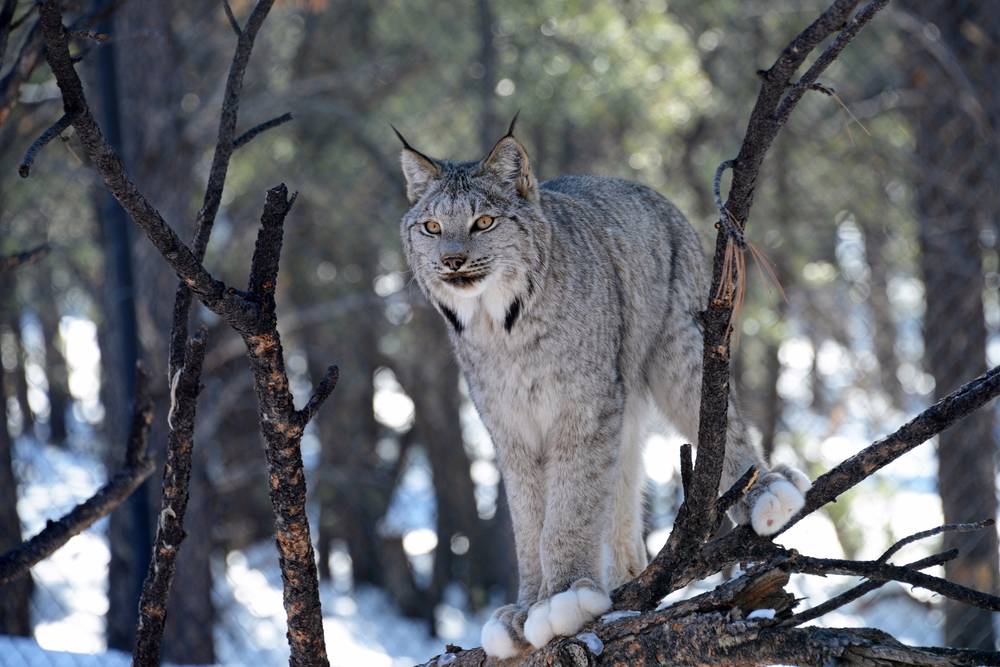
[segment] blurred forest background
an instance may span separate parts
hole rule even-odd
[[[516,575],[505,503],[489,440],[467,399],[440,318],[427,307],[401,257],[397,222],[407,207],[391,122],[422,152],[471,160],[484,155],[520,108],[519,132],[541,180],[565,173],[596,173],[640,180],[673,198],[707,242],[717,215],[710,191],[715,166],[736,153],[757,88],[756,71],[828,3],[818,0],[507,0],[431,1],[283,0],[272,14],[252,56],[240,113],[241,130],[290,110],[296,120],[264,134],[235,155],[206,264],[228,281],[244,274],[265,189],[282,181],[301,194],[288,222],[278,294],[279,321],[295,395],[303,399],[330,359],[341,365],[341,384],[303,439],[331,657],[335,665],[411,664],[439,651],[444,641],[476,645],[483,610],[512,594]],[[734,378],[767,454],[818,475],[1000,359],[1000,90],[994,85],[1000,56],[1000,11],[994,2],[915,0],[893,3],[835,63],[823,81],[832,94],[811,93],[778,137],[758,185],[748,238],[771,260],[785,298],[754,268],[740,326]],[[60,97],[45,63],[12,89],[9,73],[36,20],[30,1],[19,1],[4,52],[0,160],[0,255],[48,242],[52,253],[0,285],[0,347],[3,369],[0,420],[0,552],[93,492],[123,448],[135,358],[150,368],[158,410],[151,445],[163,452],[169,396],[166,368],[170,310],[176,279],[83,165],[71,130],[40,155],[27,181],[15,171],[28,144],[61,114]],[[242,344],[228,328],[198,306],[211,333],[197,426],[192,496],[164,644],[165,658],[174,663],[281,664],[288,656],[264,460]],[[220,2],[130,0],[100,29],[112,35],[80,64],[103,124],[121,147],[130,174],[172,225],[189,239],[214,146],[220,97],[234,41]],[[127,504],[0,594],[0,634],[33,639],[0,639],[0,666],[39,659],[32,648],[89,653],[132,648],[138,590],[148,562],[160,481],[157,472]],[[997,516],[997,424],[990,409],[974,416],[783,536],[782,542],[824,556],[874,557],[902,535],[942,523]],[[995,648],[998,619],[894,584],[819,622],[882,627],[906,642]],[[664,427],[647,443],[649,547],[658,550],[678,504],[677,440]],[[946,572],[951,579],[1000,594],[996,531],[943,538],[964,553]],[[841,590],[848,579],[798,580],[801,597]],[[232,0],[239,17],[250,3]]]

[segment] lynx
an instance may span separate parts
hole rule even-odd
[[[468,162],[434,159],[412,148],[402,136],[401,164],[411,208],[402,219],[401,234],[405,255],[423,292],[443,317],[473,401],[492,438],[508,496],[515,537],[519,579],[518,602],[498,609],[481,631],[486,654],[506,659],[545,644],[555,636],[570,635],[610,608],[609,591],[639,574],[648,562],[642,535],[642,441],[649,415],[656,410],[691,442],[697,441],[703,339],[697,322],[708,293],[704,258],[696,232],[670,201],[648,187],[619,179],[590,176],[562,176],[539,184],[512,125],[484,160]],[[779,465],[763,475],[731,513],[736,522],[749,522],[758,534],[773,534],[801,508],[810,482],[800,471]],[[732,400],[722,487],[727,488],[752,465],[768,470],[750,439],[746,423]]]

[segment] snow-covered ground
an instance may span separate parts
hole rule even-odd
[[[106,649],[103,618],[108,606],[106,591],[109,556],[105,520],[78,536],[32,571],[36,586],[32,603],[33,639],[0,638],[0,667],[125,665],[129,657]],[[800,465],[791,452],[800,451],[816,473],[835,465],[907,419],[873,400],[870,393],[852,390],[847,364],[830,345],[814,351],[806,340],[793,337],[782,346],[782,396],[786,403],[784,440],[779,440],[775,459]],[[380,589],[350,590],[350,557],[336,550],[330,562],[335,581],[323,583],[321,592],[328,649],[333,665],[385,667],[417,664],[442,651],[445,641],[465,646],[478,645],[479,630],[489,609],[470,615],[458,590],[450,590],[436,613],[439,638],[428,634],[426,622],[404,618]],[[778,540],[807,554],[844,557],[845,535],[854,546],[854,558],[875,558],[896,539],[941,523],[941,509],[935,486],[936,459],[930,443],[896,461],[836,506],[836,523],[825,511],[811,515]],[[70,354],[71,385],[76,401],[72,446],[60,450],[28,438],[17,439],[14,462],[20,484],[18,510],[28,535],[90,495],[106,477],[88,424],[101,418],[93,369],[84,364],[97,353],[93,350]],[[214,599],[220,621],[214,631],[220,665],[287,665],[287,651],[279,572],[273,545],[269,540],[246,550],[220,555],[214,564]],[[883,589],[817,621],[818,625],[879,627],[912,644],[939,644],[943,619],[936,597],[891,583]],[[412,455],[382,528],[402,537],[420,580],[430,572],[435,545],[433,488],[427,463],[418,450]],[[654,434],[649,440],[644,459],[650,482],[650,501],[654,524],[662,527],[649,535],[649,551],[656,552],[664,541],[676,506],[677,439]],[[494,509],[498,478],[488,437],[472,408],[463,411],[464,436],[474,460],[471,469],[479,512],[488,517]],[[815,357],[821,365],[840,366],[843,383],[838,419],[815,414],[809,408],[807,375]],[[412,405],[390,374],[376,377],[376,414],[386,426],[403,428],[412,417]],[[795,576],[790,589],[810,607],[856,583],[852,578]],[[909,546],[896,557],[896,562],[915,560],[936,550],[935,539]],[[689,595],[714,582],[704,582],[674,596]],[[69,340],[91,340],[94,332],[89,329]],[[799,434],[793,451],[788,434]],[[316,456],[306,456],[307,466],[314,467]],[[318,445],[304,439],[304,450]]]
[[[102,618],[108,607],[105,592],[109,555],[105,535],[107,521],[102,521],[33,569],[37,586],[32,606],[34,639],[0,638],[0,667],[28,665],[126,665],[128,656],[105,649]],[[451,591],[447,603],[437,609],[439,635],[431,638],[424,622],[403,618],[382,591],[375,589],[350,590],[348,555],[336,551],[332,558],[333,582],[324,583],[321,591],[327,640],[334,665],[414,665],[441,651],[445,641],[467,646],[478,644],[478,633],[487,610],[473,615],[465,611],[459,591]],[[216,561],[215,602],[220,620],[215,636],[220,665],[280,665],[288,662],[280,581],[273,545],[268,541],[245,551],[234,551]],[[933,454],[928,448],[890,467],[887,479],[872,483],[863,503],[853,503],[849,521],[866,536],[860,557],[876,557],[890,540],[940,522],[940,507],[933,488],[923,477],[934,462],[918,460]],[[58,514],[89,495],[104,477],[95,456],[41,445],[30,439],[19,439],[16,446],[17,471],[23,481],[19,510],[30,534],[43,527],[45,519]],[[880,601],[872,605],[871,596],[820,620],[823,625],[857,626],[874,624],[913,644],[938,644],[943,615],[931,604],[932,596],[891,584],[885,588]],[[433,522],[433,499],[424,464],[416,459],[399,492],[398,505],[390,511],[394,523],[419,543]],[[779,540],[805,553],[843,556],[835,526],[825,514],[819,512],[800,523]],[[791,590],[809,606],[857,582],[848,578],[796,576]],[[672,468],[675,449],[655,437],[646,463]],[[827,444],[838,451],[822,453],[835,460],[853,452],[840,440]],[[899,556],[905,560],[928,554],[930,547],[917,544]],[[650,549],[656,549],[666,533],[659,531],[650,536]],[[426,545],[414,550],[420,566],[426,567]],[[653,487],[670,481],[661,471]],[[878,485],[895,487],[895,493],[880,491]]]

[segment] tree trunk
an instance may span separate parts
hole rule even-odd
[[[920,166],[916,191],[922,270],[926,296],[924,331],[926,367],[935,378],[935,394],[939,397],[985,370],[987,342],[983,308],[984,281],[980,232],[991,219],[1000,215],[996,190],[996,123],[1000,110],[993,80],[1000,36],[1000,19],[989,5],[967,1],[927,0],[910,4],[911,10],[940,31],[940,39],[967,74],[985,114],[975,115],[959,101],[968,92],[955,90],[959,83],[924,49],[913,49],[910,64],[911,83],[921,94],[919,106],[912,112],[916,138],[916,164]],[[978,412],[938,437],[939,487],[946,523],[976,520],[997,515],[994,423],[991,411]],[[947,579],[995,594],[1000,583],[997,535],[992,529],[975,533],[946,535],[945,548],[959,547],[961,556],[945,565]],[[992,614],[946,602],[945,644],[993,650],[995,642]],[[969,41],[979,36],[986,44]]]
[[[48,400],[50,408],[48,441],[53,445],[63,445],[67,437],[66,412],[70,404],[67,363],[61,348],[62,341],[59,329],[60,317],[53,281],[52,271],[48,270],[43,277],[43,296],[39,301],[38,308],[45,348],[45,372],[48,388]]]

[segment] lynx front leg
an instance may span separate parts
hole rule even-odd
[[[513,657],[531,648],[524,636],[524,626],[528,608],[537,599],[542,581],[542,570],[539,545],[544,511],[544,478],[540,461],[523,447],[498,440],[498,452],[513,525],[518,566],[519,588],[517,603],[501,607],[494,612],[482,629],[481,644],[487,655],[504,659]]]
[[[610,608],[611,602],[606,591],[606,555],[611,519],[611,499],[617,475],[617,454],[622,420],[621,401],[609,399],[605,405],[590,405],[591,413],[567,416],[559,420],[564,425],[547,445],[545,470],[546,492],[545,515],[541,538],[541,559],[543,578],[539,601],[531,607],[524,625],[525,638],[536,647],[544,646],[555,636],[572,635],[587,623]]]

